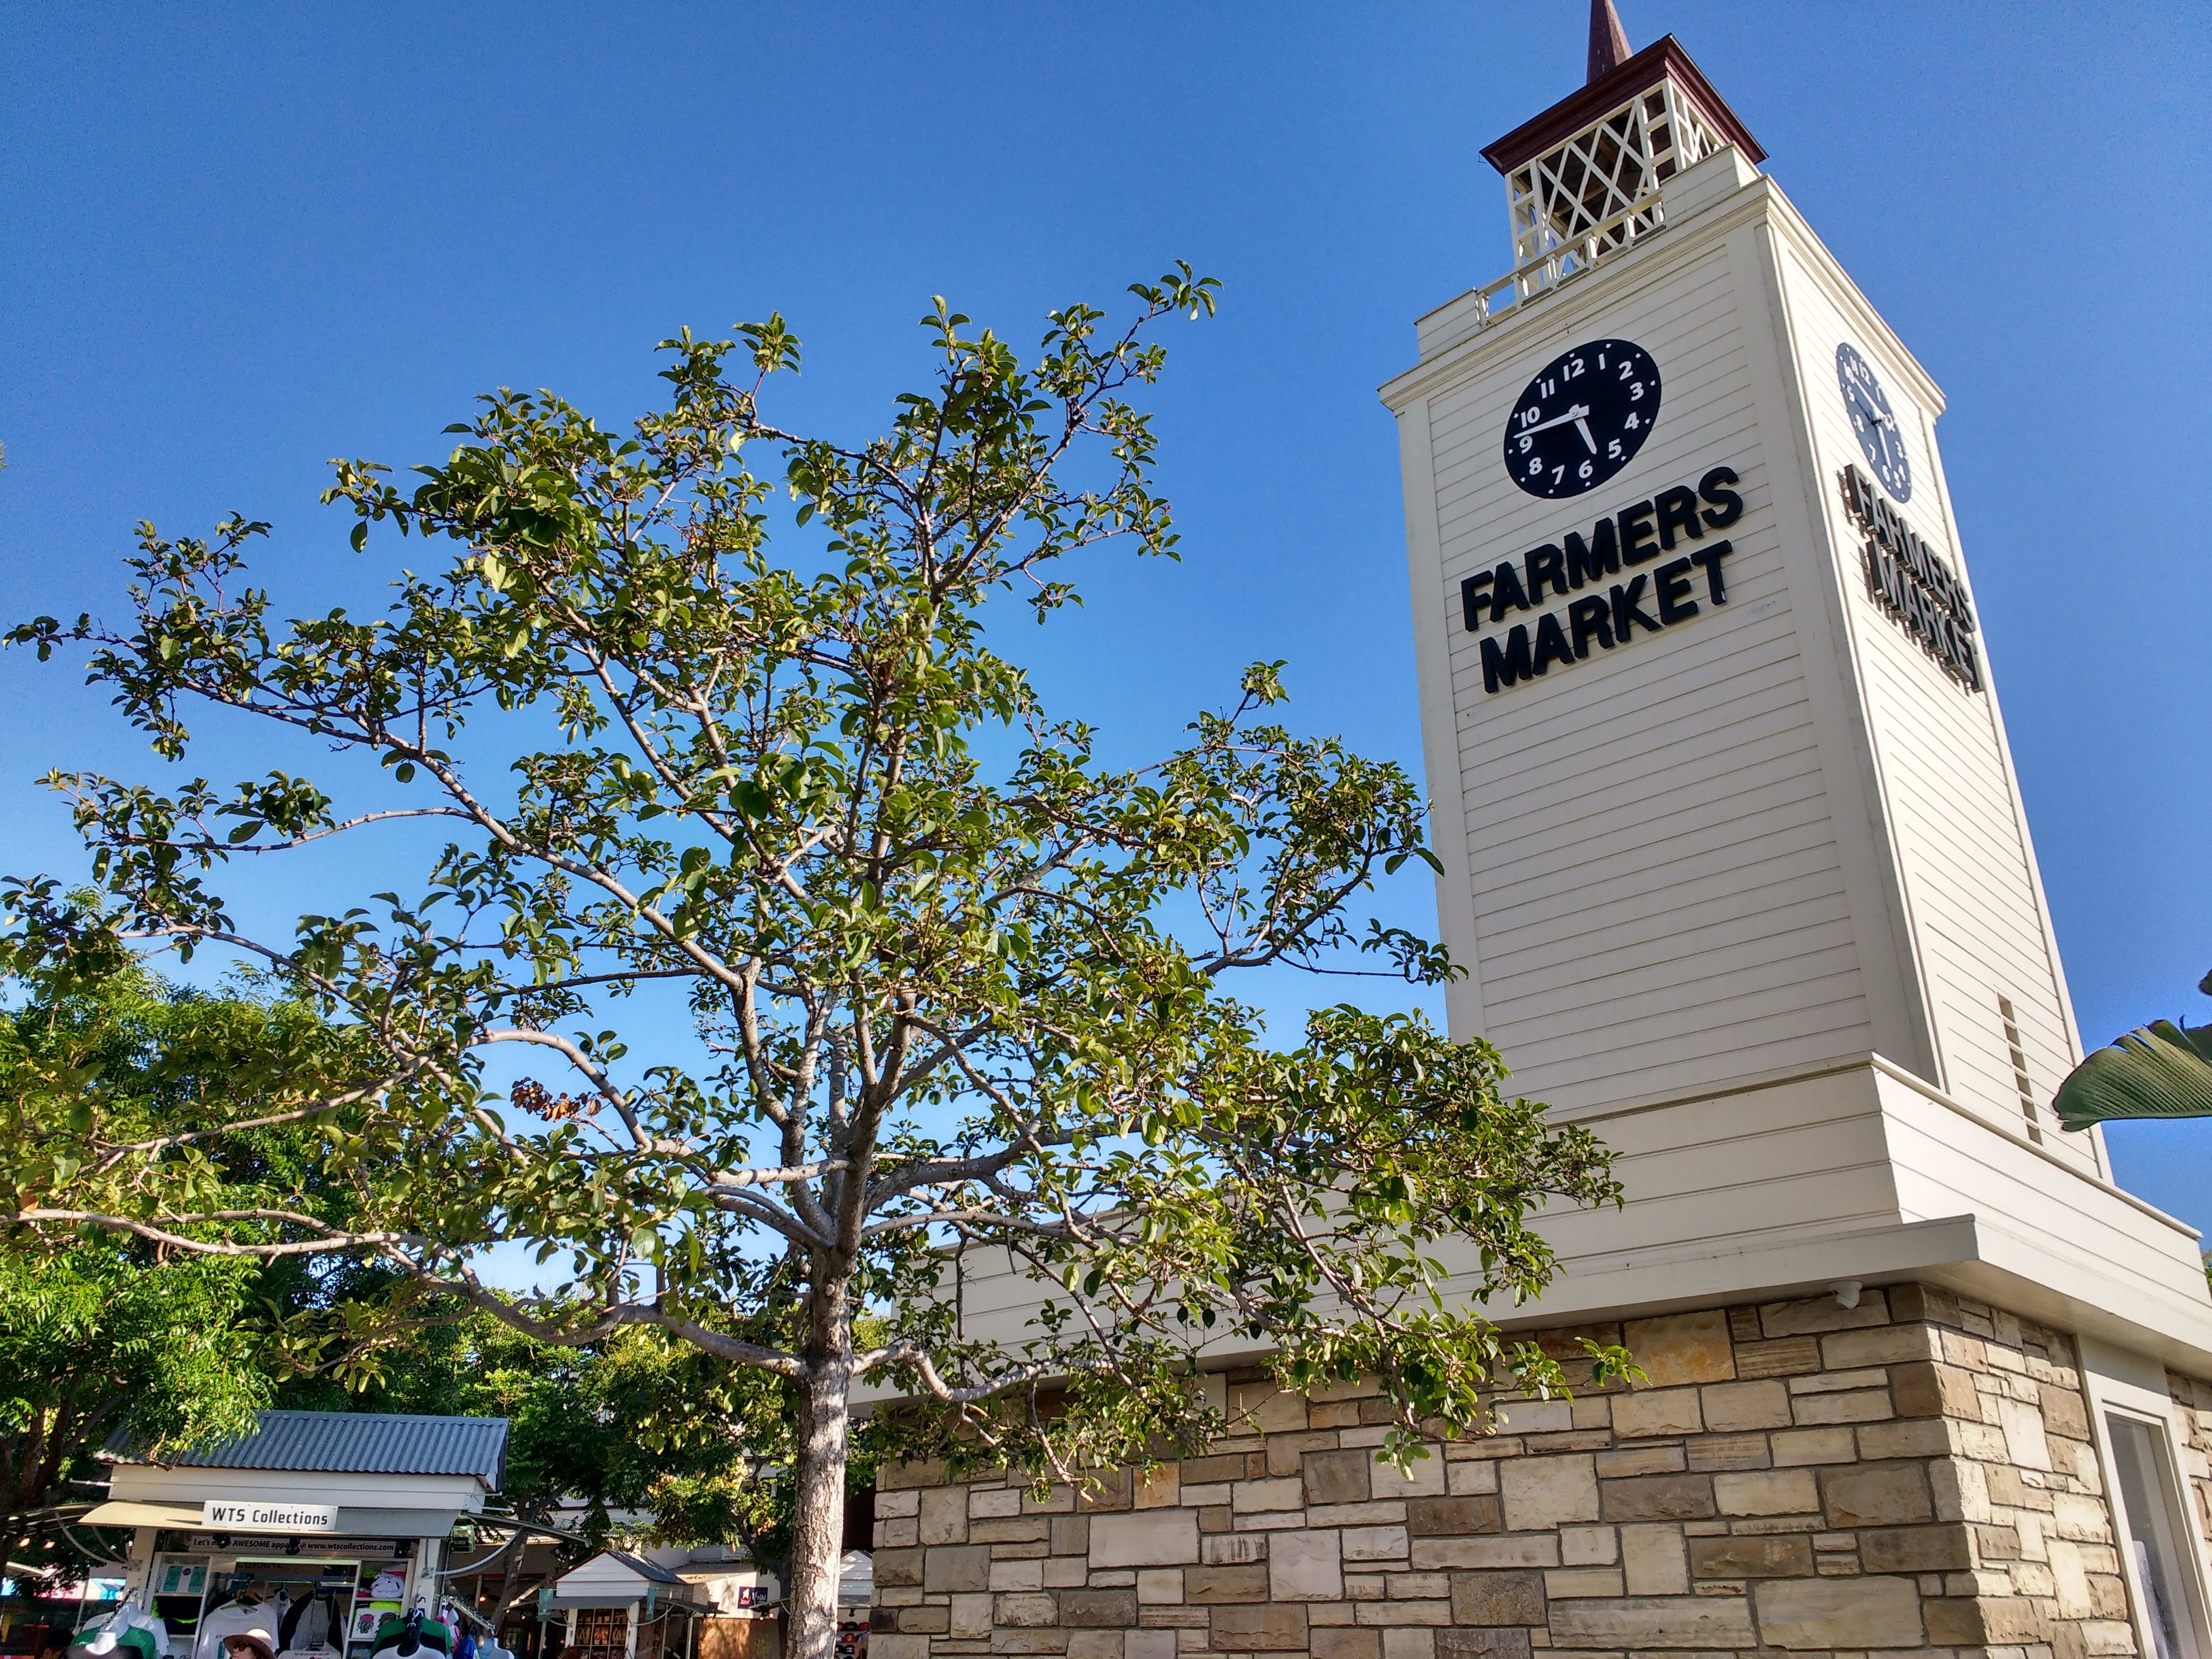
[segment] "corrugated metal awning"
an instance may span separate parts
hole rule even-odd
[[[506,1419],[298,1411],[263,1411],[256,1431],[226,1443],[150,1457],[140,1452],[127,1429],[112,1437],[100,1455],[109,1461],[171,1467],[425,1475],[474,1475],[495,1491],[502,1480],[509,1426]]]

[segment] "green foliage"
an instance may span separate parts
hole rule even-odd
[[[2053,1099],[2053,1111],[2063,1128],[2079,1132],[2099,1121],[2123,1118],[2212,1116],[2212,1024],[2191,1027],[2158,1019],[2088,1054],[2063,1081]],[[2208,974],[2197,988],[2212,996],[2212,974]]]
[[[1355,917],[1360,894],[1426,850],[1419,793],[1401,769],[1277,724],[1282,665],[1261,664],[1152,766],[1103,766],[1090,726],[1051,717],[984,624],[990,600],[1012,593],[1043,621],[1076,597],[1072,568],[1109,544],[1179,557],[1148,418],[1127,400],[1162,372],[1164,319],[1212,312],[1214,286],[1182,269],[1134,290],[1136,318],[1117,333],[1088,305],[1054,312],[1032,361],[939,302],[924,319],[938,371],[877,439],[853,447],[774,425],[760,398],[800,350],[780,317],[720,340],[667,341],[669,400],[621,437],[550,393],[494,395],[411,491],[368,461],[340,462],[328,499],[351,510],[357,550],[381,527],[448,550],[434,574],[404,574],[386,614],[278,619],[242,558],[267,526],[232,518],[210,542],[142,531],[126,624],[36,619],[9,635],[45,656],[70,641],[164,759],[185,760],[198,709],[241,712],[349,770],[161,789],[85,772],[63,775],[106,909],[35,879],[15,884],[4,965],[31,981],[101,970],[136,948],[236,952],[343,1028],[347,1052],[284,1073],[283,1096],[354,1210],[212,1206],[208,1142],[135,1142],[100,1106],[19,1130],[0,1157],[21,1225],[118,1228],[186,1250],[369,1258],[404,1283],[380,1317],[452,1297],[544,1344],[592,1347],[629,1331],[790,1385],[797,1655],[823,1659],[854,1384],[911,1393],[884,1443],[1065,1476],[1218,1433],[1195,1374],[1207,1342],[1266,1343],[1286,1381],[1380,1375],[1402,1433],[1481,1431],[1499,1378],[1544,1393],[1571,1379],[1482,1316],[1540,1289],[1554,1263],[1526,1217],[1546,1203],[1617,1200],[1602,1149],[1503,1092],[1498,1056],[1410,1017],[1328,1006],[1287,1047],[1228,988],[1239,971],[1279,966],[1440,982],[1454,970],[1437,945]],[[399,823],[446,835],[416,885],[301,917],[289,937],[242,927],[216,884],[232,866],[384,835]],[[969,1330],[965,1286],[992,1273],[1026,1279],[1042,1310],[1025,1330],[988,1340]],[[480,1252],[513,1240],[570,1275],[547,1297],[502,1298],[477,1279]],[[700,1045],[641,1047],[634,1002],[688,1009]],[[504,1051],[554,1075],[495,1091],[486,1061]]]

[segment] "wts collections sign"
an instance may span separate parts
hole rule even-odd
[[[203,1525],[210,1528],[296,1533],[337,1531],[334,1506],[260,1501],[205,1500],[203,1504]]]

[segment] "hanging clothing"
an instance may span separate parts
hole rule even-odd
[[[277,1644],[274,1632],[278,1620],[269,1605],[232,1601],[209,1611],[200,1620],[192,1650],[192,1659],[223,1659],[225,1642],[228,1636],[261,1630],[273,1654]]]

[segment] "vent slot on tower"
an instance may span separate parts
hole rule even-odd
[[[2034,1099],[2025,1054],[2014,1008],[2008,997],[1999,995],[1997,1001],[2027,1132],[2032,1141],[2040,1146],[2044,1139],[2039,1110]]]

